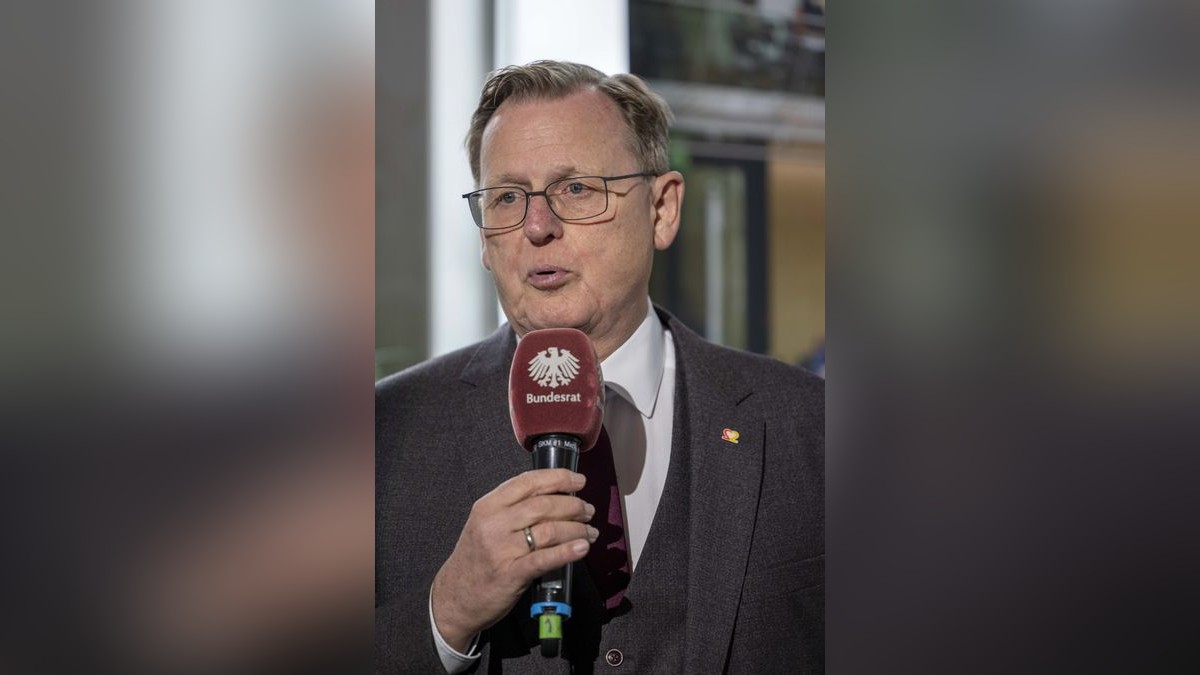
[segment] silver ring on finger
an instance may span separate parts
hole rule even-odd
[[[531,527],[526,526],[523,530],[525,541],[530,551],[533,552],[537,549],[535,541],[532,534]]]

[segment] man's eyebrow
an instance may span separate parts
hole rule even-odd
[[[528,179],[523,176],[516,174],[504,173],[493,178],[487,183],[481,187],[519,186],[526,188],[530,188],[531,184]],[[582,172],[575,166],[571,165],[557,168],[550,174],[551,178],[549,182],[584,175],[593,175]]]
[[[553,180],[560,180],[564,178],[568,178],[583,175],[577,167],[573,165],[558,168],[553,174]]]
[[[514,174],[502,174],[489,180],[481,187],[504,186],[516,186],[529,187],[530,183],[525,179]]]

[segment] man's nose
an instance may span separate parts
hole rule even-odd
[[[552,211],[545,195],[536,195],[529,198],[528,210],[523,226],[524,235],[534,244],[543,244],[555,238],[562,238],[562,223]]]

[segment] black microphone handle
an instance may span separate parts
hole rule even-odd
[[[577,471],[581,440],[578,436],[556,433],[537,437],[533,444],[534,469],[553,468],[566,468],[572,471]]]
[[[562,616],[547,616],[555,614],[570,616],[571,592],[573,577],[573,564],[568,564],[544,575],[532,586],[532,602],[535,610],[540,607],[539,618],[539,632],[543,656],[551,657],[558,656],[561,650],[561,626]],[[562,468],[577,472],[581,441],[578,437],[567,434],[549,434],[535,438],[533,445],[533,461],[535,469]]]

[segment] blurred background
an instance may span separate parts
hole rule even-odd
[[[671,167],[683,173],[688,184],[680,235],[669,250],[658,253],[651,283],[651,298],[711,340],[822,370],[825,327],[825,3],[808,0],[607,0],[565,3],[548,0],[450,0],[378,4],[376,20],[382,36],[377,46],[376,227],[376,374],[377,378],[485,337],[503,319],[489,275],[479,262],[479,237],[460,195],[474,188],[463,142],[485,75],[494,68],[548,58],[582,62],[607,73],[630,72],[642,77],[667,101],[676,117],[671,140]]]
[[[0,673],[205,673],[369,671],[371,666],[374,531],[372,414],[374,174],[374,6],[363,0],[317,0],[298,4],[255,0],[123,0],[75,5],[11,2],[0,8],[0,303],[0,538]]]

